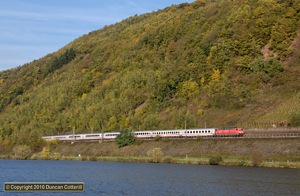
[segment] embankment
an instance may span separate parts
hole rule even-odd
[[[148,152],[154,149],[159,149],[162,157],[158,162],[172,162],[177,163],[183,160],[188,163],[208,164],[211,157],[222,157],[222,162],[219,164],[230,165],[263,166],[278,167],[295,167],[300,168],[300,138],[253,139],[221,139],[210,139],[188,140],[168,140],[153,141],[138,141],[133,145],[120,148],[113,142],[76,142],[72,144],[71,143],[63,142],[51,147],[51,154],[59,155],[60,158],[77,157],[83,160],[89,160],[89,157],[93,157],[93,160],[117,160],[114,158],[118,157],[118,160],[125,161],[151,161],[151,158]]]

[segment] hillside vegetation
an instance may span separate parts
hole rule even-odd
[[[169,7],[159,11],[131,17],[118,23],[84,35],[56,52],[14,69],[0,72],[0,141],[0,145],[17,144],[29,144],[41,142],[40,136],[75,132],[79,133],[119,131],[126,128],[134,130],[167,129],[202,127],[227,127],[232,126],[249,127],[293,124],[297,126],[300,115],[300,0],[219,0],[200,0],[190,4],[186,3]],[[32,148],[38,148],[38,145],[33,145]]]

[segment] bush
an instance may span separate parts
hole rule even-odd
[[[118,136],[116,138],[116,142],[119,147],[119,148],[130,145],[134,144],[135,140],[134,134],[133,134],[131,130],[125,129],[127,130],[122,130]]]
[[[56,147],[60,142],[60,141],[56,139],[56,140],[47,141],[47,147],[52,150],[56,148]]]
[[[48,147],[44,147],[41,153],[43,159],[44,159],[48,160],[50,157],[50,149]]]
[[[13,148],[13,152],[15,153],[15,158],[20,159],[28,159],[31,155],[32,152],[29,146],[25,145],[18,145]]]
[[[155,149],[151,149],[147,151],[147,157],[149,158],[150,162],[157,163],[161,162],[164,155],[161,149],[162,148],[153,148]]]
[[[209,160],[209,164],[212,165],[219,165],[223,160],[221,156],[217,156],[215,157],[211,157]]]
[[[61,157],[59,153],[53,153],[52,159],[55,160],[60,160]]]

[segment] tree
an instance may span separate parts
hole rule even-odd
[[[199,87],[197,83],[191,79],[187,80],[189,81],[184,81],[180,89],[179,90],[178,95],[181,97],[183,97],[183,99],[188,100],[191,98],[196,97],[194,96],[199,95],[200,91]]]
[[[46,70],[45,74],[44,72],[44,77],[58,69],[59,69],[70,62],[71,61],[76,57],[76,55],[75,51],[71,48],[72,49],[67,49],[66,52],[59,57],[54,57],[50,64]]]
[[[120,133],[116,138],[116,142],[119,147],[120,148],[125,146],[132,145],[135,141],[135,137],[131,130],[127,129],[125,129],[120,132]]]

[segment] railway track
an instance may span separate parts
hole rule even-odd
[[[256,133],[258,134],[246,134],[242,136],[237,137],[237,136],[212,137],[201,137],[201,139],[245,139],[250,138],[255,139],[266,138],[264,139],[281,138],[300,138],[300,133],[260,133],[262,134]],[[186,138],[174,138],[175,139],[188,139]],[[190,139],[198,139],[196,138],[188,138]],[[172,138],[170,138],[170,139],[174,139]]]
[[[267,139],[284,138],[300,138],[300,132],[298,133],[260,133],[246,134],[243,136],[235,136],[217,137],[194,137],[186,138],[188,137],[172,138],[161,138],[164,139],[175,140],[194,139],[194,140],[197,139],[259,139],[263,138]],[[102,142],[101,140],[88,140],[90,141],[82,140],[76,140],[74,141],[63,141],[66,142],[72,142],[70,143],[79,142],[96,142],[94,141]],[[103,142],[110,142],[114,142],[114,140],[103,140]],[[143,140],[147,141],[151,140],[155,140],[153,139],[147,138],[149,139],[140,139]]]
[[[300,133],[257,133],[255,134],[246,134],[242,137],[247,138],[295,138],[300,137]]]

